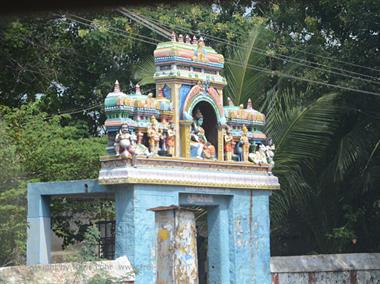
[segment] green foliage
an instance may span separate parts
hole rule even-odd
[[[20,167],[16,150],[16,146],[12,144],[12,140],[9,134],[9,129],[4,121],[0,118],[0,168],[2,169],[0,172],[0,192],[7,188],[11,187],[17,183],[16,177],[20,172]]]
[[[154,10],[149,7],[138,7],[133,10],[159,22],[167,29],[186,34],[216,36],[232,44],[205,37],[207,43],[226,56],[225,75],[229,83],[224,94],[233,98],[235,104],[244,103],[251,97],[255,108],[268,114],[267,129],[276,144],[275,173],[280,179],[282,191],[274,193],[271,198],[272,230],[272,255],[336,252],[367,252],[380,250],[380,196],[377,187],[380,181],[380,133],[378,112],[380,100],[376,97],[280,77],[281,73],[326,83],[378,92],[378,71],[380,64],[378,50],[379,1],[367,1],[345,0],[338,3],[331,1],[288,1],[285,6],[281,1],[262,2],[240,1],[208,4],[158,5]],[[81,20],[69,14],[64,17],[49,14],[36,17],[1,18],[0,23],[0,65],[0,104],[7,106],[0,109],[0,202],[3,207],[14,204],[15,219],[4,217],[3,221],[14,229],[10,235],[0,235],[0,239],[19,255],[23,254],[23,246],[8,238],[13,234],[20,240],[26,237],[24,227],[11,224],[23,224],[21,204],[25,204],[24,180],[36,179],[45,181],[96,177],[99,165],[98,158],[103,152],[106,139],[98,137],[105,118],[101,104],[117,78],[124,86],[146,77],[142,84],[152,84],[152,60],[143,60],[152,54],[154,47],[136,40],[135,35],[142,34],[154,40],[163,40],[153,32],[132,22],[117,11],[105,11],[75,13],[87,19],[87,25],[72,20]],[[77,224],[79,232],[71,229],[68,221],[84,208],[84,212],[95,218],[112,215],[112,204],[79,205],[67,200],[53,200],[52,207],[56,218],[53,223],[54,230],[65,238],[65,245],[83,239],[85,224]],[[8,264],[12,251],[0,251],[0,262]],[[280,71],[270,74],[251,69],[252,67]],[[369,81],[357,79],[359,73],[364,73]],[[19,258],[12,256],[11,263],[17,263]],[[72,115],[55,116],[66,111]]]
[[[225,74],[228,83],[225,89],[226,97],[230,97],[236,105],[247,102],[248,98],[252,98],[254,103],[260,105],[262,104],[265,97],[265,90],[269,88],[268,81],[269,77],[267,73],[261,72],[252,68],[255,68],[266,65],[266,58],[265,53],[255,52],[257,49],[265,47],[268,41],[269,33],[261,26],[254,26],[240,47],[235,48],[232,53],[226,58]]]
[[[105,139],[101,138],[84,138],[80,137],[82,132],[78,128],[71,126],[62,127],[60,123],[60,117],[56,117],[48,118],[46,113],[40,112],[38,104],[34,104],[29,106],[24,106],[19,109],[8,109],[4,111],[4,120],[8,122],[9,134],[19,156],[20,162],[22,166],[22,170],[27,178],[32,178],[46,181],[91,178],[96,178],[99,167],[99,157],[104,151]]]
[[[141,61],[137,66],[136,75],[135,73],[135,78],[141,80],[137,83],[142,86],[146,85],[155,84],[153,77],[156,68],[154,62],[154,58],[153,56],[149,56],[141,60]]]
[[[24,263],[24,256],[26,252],[26,230],[27,226],[26,221],[26,187],[25,183],[21,183],[18,187],[11,188],[7,190],[4,189],[0,191],[0,240],[1,238],[0,247],[0,266],[15,265]]]
[[[96,273],[89,278],[85,270],[88,269],[89,262],[100,261],[99,257],[97,257],[97,253],[98,245],[100,237],[100,233],[96,226],[88,226],[83,236],[84,237],[80,245],[80,248],[69,260],[76,263],[76,269],[74,273],[74,279],[72,283],[103,284],[121,283],[123,279],[118,279],[112,276],[104,269],[97,269]]]
[[[94,199],[96,200],[85,201],[79,202],[75,200],[64,198],[57,198],[52,200],[51,204],[52,220],[52,228],[56,235],[63,239],[63,248],[84,240],[86,231],[89,226],[91,227],[96,220],[114,220],[115,216],[114,207],[114,202],[110,200]],[[87,220],[83,220],[85,216]]]
[[[0,161],[6,172],[1,173],[0,199],[1,227],[0,233],[1,243],[0,263],[5,265],[22,263],[25,252],[26,228],[26,182],[35,180],[44,181],[91,178],[95,178],[99,170],[99,157],[104,152],[105,138],[83,138],[81,129],[71,126],[61,127],[61,117],[49,117],[39,109],[39,105],[36,103],[23,106],[19,109],[1,108],[1,125],[0,129],[2,144],[0,155],[4,158]],[[77,205],[75,212],[81,211],[84,217],[88,211],[94,216],[100,218],[113,208],[112,202],[106,202],[108,210],[102,209],[105,205],[99,200],[96,204],[89,205],[86,201]],[[63,210],[70,207],[65,202],[62,206],[60,201],[53,201],[52,211],[57,217],[53,221],[53,228],[59,229],[67,225],[68,220],[59,215]],[[71,217],[68,210],[67,217]],[[65,242],[72,242],[71,238]],[[65,236],[70,234],[70,230]]]
[[[99,260],[99,259],[96,252],[100,237],[100,233],[98,229],[94,226],[89,226],[86,231],[84,235],[84,239],[82,243],[82,245],[79,252],[79,257],[80,257],[79,261],[92,261]]]

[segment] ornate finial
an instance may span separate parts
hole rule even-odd
[[[189,35],[186,35],[185,37],[186,43],[191,44],[191,39]]]
[[[179,42],[183,43],[184,41],[183,35],[181,34],[179,34],[178,41]]]
[[[171,41],[174,42],[178,41],[176,39],[176,34],[173,30],[171,37]]]
[[[198,42],[198,41],[195,35],[194,35],[192,40],[192,44],[197,44]]]
[[[249,97],[247,104],[247,108],[248,110],[252,110],[253,109],[252,104],[252,102],[250,98]]]
[[[122,91],[120,89],[120,85],[118,81],[118,80],[116,80],[114,86],[114,93],[118,93]]]
[[[242,109],[244,109],[244,105],[242,104],[240,104],[239,108]]]
[[[199,39],[199,43],[204,43],[204,38],[201,36]]]
[[[135,89],[135,93],[137,94],[141,94],[140,85],[138,84],[136,84]]]
[[[159,98],[163,98],[164,94],[163,96],[163,88],[159,88],[158,97]]]
[[[234,104],[230,97],[227,98],[228,106],[234,106]]]

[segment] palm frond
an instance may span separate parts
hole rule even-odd
[[[136,65],[136,68],[135,79],[139,80],[138,84],[142,86],[146,85],[155,84],[155,82],[153,78],[156,68],[154,62],[154,57],[152,56],[148,56],[150,57],[143,58],[140,63]]]
[[[375,154],[378,150],[380,147],[380,138],[374,145],[372,149],[369,157],[363,170],[363,173],[365,173]]]
[[[284,98],[275,100],[275,105],[267,120],[267,131],[273,139],[276,145],[276,160],[281,163],[293,161],[298,164],[308,159],[319,158],[331,141],[337,128],[339,127],[341,116],[343,110],[336,102],[338,94],[330,94],[321,97],[309,105],[305,107],[297,105],[289,105],[293,100]],[[287,96],[290,92],[285,92],[282,96]]]
[[[268,34],[262,26],[255,26],[244,41],[240,46],[235,48],[232,54],[227,58],[225,68],[225,75],[228,80],[228,84],[225,89],[226,95],[232,99],[235,104],[243,103],[249,98],[251,98],[255,104],[258,103],[260,104],[265,94],[264,89],[268,76],[267,74],[250,68],[250,65],[257,66],[264,62],[266,58],[265,54],[254,52],[257,48],[262,48],[266,46]]]

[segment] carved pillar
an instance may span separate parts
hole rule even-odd
[[[180,140],[181,138],[180,145],[180,149],[181,157],[186,158],[190,158],[190,137],[191,125],[192,121],[187,121],[181,120],[180,123]]]
[[[217,158],[219,161],[223,161],[224,159],[224,140],[223,138],[224,134],[223,129],[220,125],[218,128],[218,141]]]

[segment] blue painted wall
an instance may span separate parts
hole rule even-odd
[[[155,219],[154,213],[148,209],[160,206],[179,205],[194,205],[207,206],[208,210],[209,256],[209,281],[214,284],[234,283],[238,284],[251,283],[263,284],[271,282],[270,274],[269,223],[269,191],[233,189],[200,188],[194,187],[146,185],[130,185],[104,186],[98,185],[96,181],[76,181],[68,183],[43,183],[33,184],[28,187],[28,218],[39,218],[37,222],[32,222],[28,238],[28,264],[43,263],[48,261],[49,249],[35,258],[30,255],[45,245],[49,245],[48,241],[43,241],[47,226],[41,218],[49,218],[50,225],[50,213],[46,207],[48,195],[58,195],[88,194],[92,192],[114,193],[116,204],[116,257],[127,255],[137,271],[136,278],[136,284],[144,284],[155,283],[156,275],[156,255],[155,246],[156,242]]]

